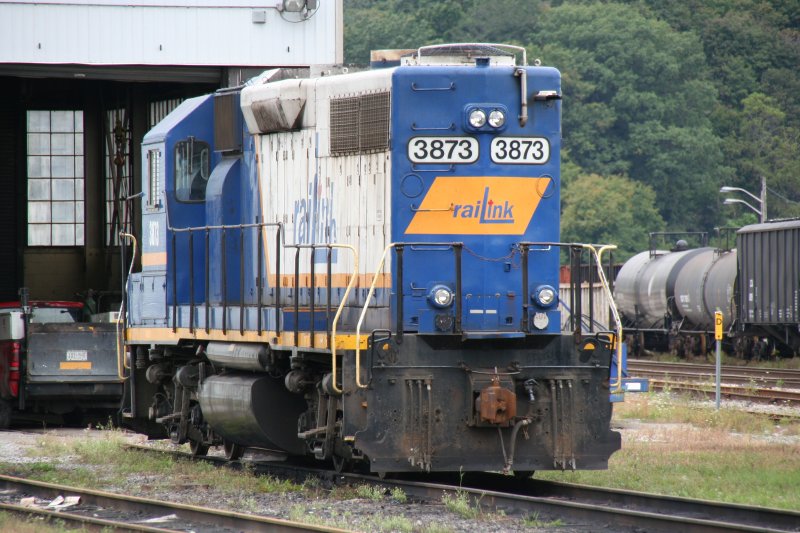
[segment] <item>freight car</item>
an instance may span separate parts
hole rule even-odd
[[[21,289],[21,301],[0,303],[0,429],[6,429],[14,419],[51,420],[72,423],[83,422],[87,415],[101,420],[115,416],[118,411],[123,387],[122,369],[118,367],[119,329],[105,316],[87,314],[84,302],[68,301],[28,301],[26,289]]]
[[[127,424],[152,436],[188,444],[196,455],[221,444],[231,460],[251,446],[330,461],[339,469],[359,465],[374,472],[572,469],[602,469],[620,445],[620,434],[611,430],[610,371],[612,357],[621,357],[620,332],[583,330],[579,324],[563,335],[558,307],[559,255],[562,246],[599,264],[602,247],[559,244],[561,108],[560,74],[555,68],[527,65],[523,48],[494,45],[447,45],[421,48],[392,68],[303,79],[283,79],[283,70],[269,71],[247,86],[186,101],[144,137],[141,269],[129,276],[126,338],[129,370],[123,412]]]
[[[670,251],[645,251],[633,257],[622,266],[615,280],[615,296],[623,317],[632,354],[640,355],[646,349],[665,351],[670,350],[679,355],[703,355],[711,346],[714,312],[722,312],[727,348],[738,356],[749,359],[765,357],[775,352],[783,356],[798,355],[800,347],[800,220],[770,222],[746,226],[737,231],[737,249],[723,250],[707,247],[688,249],[681,245]]]
[[[736,322],[732,330],[736,333],[736,353],[748,357],[754,354],[764,356],[774,351],[781,356],[788,357],[800,355],[800,219],[755,224],[741,228],[737,233],[738,264],[737,305]]]

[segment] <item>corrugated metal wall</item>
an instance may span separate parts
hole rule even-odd
[[[107,0],[52,0],[46,3],[28,2],[0,3],[0,62],[105,65],[209,65],[234,66],[267,65],[287,66],[342,63],[342,0],[321,0],[318,9],[307,14],[279,12],[275,2],[236,2],[234,6],[223,2],[205,2],[197,0],[171,0],[129,3]]]
[[[737,238],[739,269],[739,283],[741,312],[745,322],[760,325],[795,325],[800,318],[800,267],[797,260],[800,255],[800,220],[753,225],[742,228],[739,232]]]

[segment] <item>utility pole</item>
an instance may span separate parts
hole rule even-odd
[[[760,217],[760,222],[763,223],[767,221],[767,189],[766,178],[763,176],[761,176],[760,209],[761,210]]]

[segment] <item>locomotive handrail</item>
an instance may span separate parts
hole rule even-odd
[[[602,262],[601,258],[603,253],[610,250],[616,249],[617,245],[608,245],[577,243],[547,242],[522,242],[518,244],[524,247],[539,246],[578,247],[588,250],[596,259],[597,270],[601,285],[607,297],[609,306],[615,323],[617,339],[615,345],[617,357],[617,380],[615,385],[610,392],[612,394],[618,394],[624,392],[622,378],[622,348],[623,332],[621,318],[618,310],[606,275],[602,268]]]
[[[369,307],[370,301],[374,293],[375,287],[379,276],[384,267],[386,257],[390,249],[395,247],[398,243],[391,243],[385,247],[382,254],[366,297],[364,306],[360,314],[356,327],[356,351],[355,356],[356,378],[356,385],[360,388],[367,388],[368,384],[362,384],[361,381],[360,371],[361,367],[360,362],[360,345],[361,327]]]
[[[610,390],[610,394],[618,394],[624,392],[623,383],[623,367],[622,354],[623,332],[621,318],[615,302],[613,296],[608,280],[602,268],[601,257],[604,251],[617,249],[617,245],[604,245],[597,249],[592,246],[590,248],[591,252],[594,253],[597,260],[598,270],[598,274],[601,280],[601,284],[606,292],[612,314],[614,318],[617,329],[616,352],[617,350],[617,377],[616,386]]]
[[[345,244],[332,245],[332,247],[345,248],[350,249],[354,255],[354,266],[352,274],[346,290],[337,310],[332,326],[331,347],[332,369],[332,389],[340,395],[343,391],[337,386],[336,355],[337,357],[336,332],[336,327],[340,316],[348,297],[357,277],[359,260],[358,252],[354,246]]]
[[[356,352],[355,356],[356,374],[356,383],[359,388],[367,388],[369,384],[362,384],[360,378],[360,346],[361,328],[369,307],[370,301],[374,293],[377,280],[385,266],[385,260],[388,253],[393,247],[401,249],[406,246],[413,248],[418,247],[429,247],[433,246],[450,248],[459,251],[463,243],[457,242],[399,242],[387,245],[382,254],[374,275],[356,327]],[[399,260],[398,275],[397,335],[402,338],[402,273],[402,261]],[[456,258],[457,271],[456,288],[456,320],[460,325],[461,303],[460,253],[457,253]]]
[[[342,392],[336,384],[336,327],[358,274],[359,255],[357,250],[353,245],[328,243],[310,244],[286,244],[285,225],[280,222],[263,222],[242,224],[193,226],[181,228],[173,227],[170,223],[168,204],[165,201],[165,211],[168,230],[174,233],[188,233],[191,237],[194,232],[206,232],[206,255],[209,255],[208,240],[208,231],[221,229],[224,241],[225,230],[236,229],[241,230],[253,228],[259,228],[258,242],[260,249],[263,236],[263,230],[269,227],[278,228],[276,247],[276,332],[280,334],[280,312],[281,308],[280,295],[280,249],[296,248],[298,255],[300,249],[320,249],[325,248],[329,249],[328,264],[328,282],[330,286],[331,277],[330,250],[334,248],[350,249],[354,257],[354,268],[344,295],[338,307],[331,326],[329,345],[332,355],[333,389],[338,393]],[[177,298],[175,293],[177,286],[177,277],[173,271],[173,329],[175,329]],[[209,327],[208,310],[209,298],[206,294],[206,331]],[[223,280],[223,307],[227,304],[226,284]],[[295,315],[295,345],[298,345],[297,317]],[[227,312],[223,312],[223,331],[226,330]],[[193,311],[194,289],[190,288],[191,307]],[[209,269],[206,267],[206,292],[209,286],[208,277]],[[226,254],[222,252],[223,270],[225,270]],[[259,286],[258,295],[260,309],[262,287]],[[176,252],[173,248],[173,269],[176,263]],[[330,307],[331,291],[329,286],[328,292],[328,308]],[[299,300],[299,292],[295,293],[295,309]],[[261,332],[261,314],[259,310],[259,335]],[[240,316],[240,330],[243,327],[243,321]],[[244,304],[242,299],[240,314],[242,313]],[[311,346],[315,345],[312,333]],[[193,265],[193,255],[190,255],[190,260]],[[260,263],[261,257],[260,250],[258,256]],[[239,236],[242,244],[243,234]],[[195,276],[191,276],[192,283]],[[193,320],[189,327],[193,327]],[[297,285],[298,275],[295,280]]]
[[[120,305],[120,310],[115,325],[116,335],[117,375],[123,382],[126,378],[124,375],[124,369],[130,369],[130,365],[126,365],[124,356],[121,349],[119,326],[124,317],[126,318],[127,312],[123,312],[127,299],[127,283],[125,286],[125,294]],[[128,272],[128,280],[130,278],[136,258],[137,248],[137,240],[135,236],[128,233],[120,232],[119,235],[122,238],[126,238],[132,240],[132,255]],[[126,328],[127,326],[127,318],[126,320]]]
[[[439,49],[444,48],[454,48],[470,46],[481,46],[512,49],[522,54],[522,65],[527,65],[527,50],[523,47],[509,44],[491,43],[484,43],[470,42],[468,43],[455,43],[447,44],[429,45],[418,48],[417,55],[418,60],[423,57],[423,50]]]

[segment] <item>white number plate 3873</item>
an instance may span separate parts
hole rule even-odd
[[[549,142],[546,138],[534,137],[495,137],[491,143],[491,158],[493,162],[504,164],[544,164],[549,160],[550,154]]]
[[[479,158],[479,144],[477,139],[472,137],[450,136],[422,136],[411,138],[407,146],[408,158],[415,163],[444,163],[459,164],[474,163]]]

